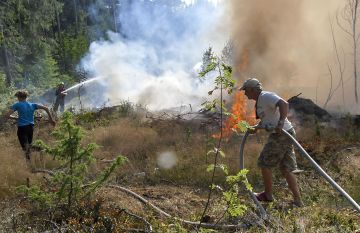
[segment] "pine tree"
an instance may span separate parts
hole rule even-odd
[[[21,191],[27,193],[29,197],[38,208],[47,208],[51,207],[55,209],[62,207],[68,213],[78,205],[79,201],[91,194],[105,182],[118,166],[123,165],[127,158],[122,156],[118,156],[115,161],[96,178],[92,181],[90,181],[88,168],[90,164],[94,163],[95,159],[92,152],[97,148],[97,144],[91,143],[82,147],[83,130],[80,127],[75,125],[71,113],[65,111],[63,118],[54,135],[59,140],[56,146],[52,147],[39,140],[35,143],[46,152],[53,156],[61,165],[54,173],[50,179],[48,184],[40,186],[33,186],[29,187],[23,186],[19,187]]]

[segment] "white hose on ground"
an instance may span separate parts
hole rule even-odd
[[[321,175],[340,193],[345,197],[354,208],[356,210],[360,213],[360,207],[351,197],[351,196],[346,193],[329,175],[319,166],[305,150],[299,143],[295,138],[282,128],[282,132],[290,138],[293,143],[299,150],[304,157],[309,160],[316,170]],[[240,169],[244,169],[245,168],[244,161],[244,155],[243,153],[246,140],[249,133],[247,130],[242,140],[240,148]],[[255,202],[259,208],[260,212],[265,211],[261,205],[259,204],[258,206],[258,201],[255,196]],[[271,128],[266,130],[271,131]]]
[[[346,193],[327,173],[319,166],[305,150],[299,143],[295,138],[286,131],[283,129],[282,128],[282,132],[290,138],[295,146],[299,149],[303,156],[307,158],[317,171],[340,193],[345,197],[354,208],[356,210],[360,213],[360,206],[353,200],[351,196]]]

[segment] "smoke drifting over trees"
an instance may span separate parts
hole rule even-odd
[[[144,0],[140,1],[120,0],[105,1],[101,0],[85,1],[62,0],[16,1],[7,0],[0,4],[0,10],[6,14],[0,14],[0,89],[5,94],[0,101],[0,106],[4,106],[11,91],[10,87],[31,89],[33,96],[42,94],[62,81],[69,87],[87,78],[99,78],[98,87],[85,87],[87,95],[84,100],[87,107],[99,107],[110,100],[110,104],[125,100],[145,105],[151,109],[169,108],[190,104],[194,107],[202,102],[213,85],[213,80],[209,79],[200,81],[197,76],[201,63],[203,54],[210,45],[215,53],[220,54],[225,45],[231,45],[228,54],[235,54],[235,78],[240,82],[250,76],[257,76],[264,84],[265,88],[278,92],[287,97],[301,93],[322,106],[326,105],[328,110],[345,111],[360,113],[359,106],[356,102],[356,83],[358,59],[357,51],[359,20],[353,24],[357,11],[352,11],[357,5],[358,0],[298,0],[294,1],[280,0],[267,1],[263,0],[244,1],[228,0]],[[45,18],[43,12],[50,12]]]
[[[96,41],[91,44],[89,53],[82,62],[84,67],[93,77],[102,76],[102,83],[108,90],[99,102],[109,99],[114,102],[124,99],[143,104],[153,110],[158,109],[176,107],[189,104],[198,105],[202,102],[202,98],[207,96],[207,92],[212,84],[211,80],[199,81],[196,68],[201,61],[203,52],[211,45],[221,51],[228,38],[228,33],[224,33],[226,27],[222,28],[218,26],[221,22],[224,11],[222,6],[206,1],[199,1],[193,4],[187,5],[179,1],[121,1],[118,10],[118,33],[108,32],[109,41]]]
[[[334,0],[313,1],[309,0],[296,1],[276,0],[270,2],[265,0],[243,1],[219,1],[215,4],[208,1],[196,1],[189,5],[179,1],[170,1],[165,4],[161,1],[144,1],[138,2],[122,1],[117,10],[117,33],[109,32],[109,40],[93,42],[87,55],[82,64],[94,77],[101,76],[107,92],[99,102],[108,99],[115,101],[123,99],[141,103],[152,109],[169,108],[185,104],[197,105],[205,98],[211,82],[203,83],[196,79],[197,67],[203,53],[208,46],[212,46],[219,52],[230,39],[235,49],[235,78],[240,82],[250,76],[255,76],[263,82],[266,89],[277,91],[288,97],[301,93],[321,105],[325,104],[331,85],[331,77],[334,87],[339,83],[339,66],[334,48],[334,40],[338,50],[340,61],[345,68],[344,73],[345,107],[342,98],[342,89],[337,88],[327,106],[331,109],[359,113],[359,109],[355,103],[352,72],[352,49],[343,30],[339,28],[336,16],[344,9],[345,3]],[[239,64],[246,50],[248,60],[246,67],[238,68]],[[339,23],[344,23],[343,18],[339,17]],[[334,29],[334,37],[331,31],[331,23]]]

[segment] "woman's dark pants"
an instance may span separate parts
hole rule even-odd
[[[26,153],[27,160],[28,159],[30,159],[30,145],[32,144],[33,136],[33,132],[34,126],[32,125],[28,125],[24,126],[18,126],[17,135],[22,148]]]

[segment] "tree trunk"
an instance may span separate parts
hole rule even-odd
[[[54,4],[56,18],[57,24],[57,30],[59,41],[61,41],[61,24],[60,19],[59,12],[57,8],[57,6],[58,5]]]
[[[355,100],[357,104],[358,102],[357,83],[357,32],[356,30],[357,18],[358,0],[355,0],[354,5],[353,14],[352,31],[354,51],[353,57],[354,73],[354,90]]]
[[[75,32],[77,36],[78,32],[78,27],[79,29],[78,20],[78,16],[77,1],[75,0],[73,0],[74,7],[75,23]]]
[[[21,0],[18,0],[17,10],[18,24],[20,34],[22,34],[22,22],[20,12],[20,4]]]
[[[54,4],[54,8],[56,17],[56,22],[57,38],[58,43],[60,46],[59,51],[60,49],[61,60],[60,58],[59,64],[62,68],[62,69],[66,70],[66,52],[64,48],[64,42],[62,38],[61,29],[61,24],[60,15],[59,11],[58,6],[55,2]]]
[[[1,34],[3,37],[4,38],[1,44],[1,49],[3,60],[5,64],[6,83],[6,86],[9,87],[11,86],[13,78],[12,80],[12,78],[10,64],[8,56],[7,45],[6,47],[5,38],[3,32],[3,27],[4,26],[0,25]]]
[[[11,86],[12,82],[12,77],[11,72],[10,65],[9,61],[8,56],[7,48],[5,44],[3,44],[2,47],[2,51],[3,57],[5,64],[6,81],[6,86],[9,87]]]
[[[354,91],[355,99],[356,103],[358,103],[358,99],[357,86],[357,57],[356,59],[357,51],[356,53],[357,47],[355,43],[354,45],[354,55],[353,59],[354,65]]]
[[[117,32],[118,32],[117,27],[117,22],[116,7],[116,1],[112,0],[111,0],[112,10],[113,19],[114,27],[114,31]]]

